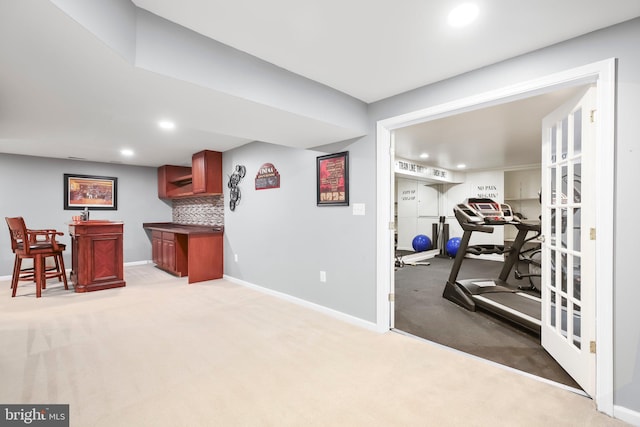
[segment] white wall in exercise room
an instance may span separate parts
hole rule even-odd
[[[397,178],[397,221],[396,225],[398,234],[398,239],[397,248],[403,250],[413,250],[412,243],[414,237],[419,234],[423,234],[429,237],[433,244],[432,228],[432,224],[438,222],[439,211],[440,185],[428,184],[422,181],[402,178]]]
[[[444,201],[446,220],[450,228],[449,237],[462,237],[463,231],[456,219],[453,213],[453,207],[469,198],[489,198],[498,203],[504,203],[504,175],[503,171],[487,171],[483,172],[468,172],[464,183],[452,185],[445,185],[447,188],[444,194]],[[504,244],[504,226],[496,226],[493,233],[480,233],[476,232],[471,235],[470,245],[487,244],[491,244],[500,245]]]

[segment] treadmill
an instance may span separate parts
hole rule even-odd
[[[475,311],[478,307],[515,323],[539,335],[541,328],[541,300],[538,293],[524,291],[507,283],[510,272],[518,261],[518,255],[526,241],[529,232],[540,233],[540,222],[520,220],[514,217],[508,205],[496,203],[492,199],[478,198],[471,198],[454,207],[454,214],[464,231],[449,278],[443,292],[443,297],[471,311]],[[504,253],[506,257],[499,278],[486,278],[458,280],[457,277],[463,261],[467,253],[482,254],[483,248],[489,253]],[[493,233],[495,226],[511,225],[517,227],[518,233],[511,247],[504,251],[504,247],[498,248],[494,245],[479,245],[469,247],[469,241],[473,232]]]

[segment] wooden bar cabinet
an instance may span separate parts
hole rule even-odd
[[[123,223],[103,220],[90,220],[71,223],[68,228],[71,236],[72,256],[72,269],[70,277],[76,292],[86,292],[121,287],[125,287],[123,259]]]

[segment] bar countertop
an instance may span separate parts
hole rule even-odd
[[[225,227],[218,225],[214,226],[194,225],[180,224],[168,222],[161,223],[143,223],[143,228],[146,229],[170,232],[181,234],[214,234],[223,233]]]

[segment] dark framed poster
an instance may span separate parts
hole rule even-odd
[[[348,152],[341,152],[317,157],[317,206],[349,206],[349,159]]]
[[[88,175],[64,174],[64,210],[81,210],[87,208],[94,210],[117,210],[117,178],[113,177],[109,177]]]

